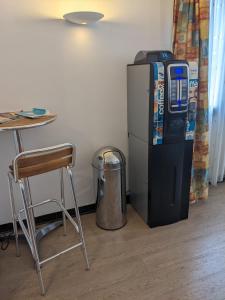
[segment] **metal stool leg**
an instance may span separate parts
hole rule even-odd
[[[64,208],[65,208],[65,201],[64,186],[64,179],[63,168],[61,168],[60,171],[60,190],[61,198],[61,202]],[[63,223],[64,231],[64,235],[66,235],[66,216],[64,212],[62,212]]]
[[[73,176],[71,168],[67,167],[67,170],[69,175],[72,191],[73,196],[75,204],[75,210],[78,226],[79,230],[80,240],[82,244],[82,251],[86,264],[86,269],[89,270],[90,268],[87,253],[84,237],[82,227],[79,211],[79,210],[76,199],[74,183],[73,182]]]
[[[31,249],[36,265],[37,272],[42,295],[45,295],[45,290],[43,282],[42,274],[40,266],[39,254],[38,253],[36,241],[35,229],[34,224],[35,224],[32,218],[33,209],[29,206],[29,201],[27,198],[25,186],[23,182],[19,180],[19,184],[22,196],[24,208],[25,215],[27,220],[28,229],[30,234],[30,238],[31,244],[33,249]]]
[[[16,246],[16,256],[20,256],[19,246],[18,237],[17,219],[15,206],[15,202],[14,197],[13,190],[12,177],[11,179],[10,174],[8,174],[8,181],[9,191],[10,201],[12,216],[13,226],[15,238]]]

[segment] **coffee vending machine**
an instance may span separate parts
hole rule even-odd
[[[140,51],[136,56],[134,64],[128,66],[127,74],[128,92],[128,123],[129,157],[129,178],[130,202],[139,214],[150,227],[154,227],[169,224],[188,218],[193,146],[198,89],[198,64],[175,59],[172,53],[168,51]]]

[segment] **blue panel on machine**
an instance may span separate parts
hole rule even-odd
[[[153,63],[154,69],[154,105],[153,136],[153,145],[162,144],[163,142],[163,131],[164,111],[164,91],[165,84],[164,77],[164,67],[163,63],[159,62],[155,62],[157,63]]]

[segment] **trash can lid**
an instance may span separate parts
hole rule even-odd
[[[98,150],[95,154],[93,158],[92,165],[95,168],[100,169],[98,170],[105,169],[115,169],[120,168],[125,165],[125,158],[124,154],[120,150],[116,148],[111,146],[107,146]]]

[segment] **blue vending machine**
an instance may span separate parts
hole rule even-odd
[[[172,53],[168,51],[140,51],[136,56],[134,64],[128,65],[127,75],[128,91],[128,126],[129,148],[129,184],[131,204],[150,227],[170,224],[180,220],[188,218],[190,185],[191,181],[192,158],[198,89],[198,65],[194,63],[175,59]]]

